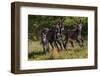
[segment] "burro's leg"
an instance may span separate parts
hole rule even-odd
[[[81,45],[80,43],[81,47],[84,47],[84,40],[82,39],[80,39]]]
[[[67,49],[67,45],[69,40],[67,36],[63,42],[64,49],[68,50]]]
[[[52,51],[54,49],[53,42],[50,42],[51,48]]]
[[[49,51],[49,43],[47,42],[48,43],[44,43],[43,46],[43,50],[44,54],[48,53]]]
[[[84,45],[84,41],[81,36],[78,36],[77,41],[80,47],[83,47]]]
[[[58,49],[58,51],[60,51],[57,41],[54,41],[54,47]]]
[[[73,40],[69,40],[69,42],[70,42],[72,47],[74,47],[74,45]]]
[[[79,46],[82,47],[81,41],[78,39],[76,40]]]
[[[43,53],[46,54],[46,46],[47,45],[43,44]]]
[[[62,45],[60,41],[58,39],[57,42],[59,44],[60,48],[59,50],[62,50]]]
[[[47,51],[49,54],[49,43],[47,43],[46,46]]]

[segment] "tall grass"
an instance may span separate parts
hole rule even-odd
[[[83,48],[79,47],[77,43],[74,42],[75,47],[74,48],[69,45],[71,44],[68,44],[68,46],[67,50],[60,50],[59,52],[57,48],[54,48],[52,51],[50,48],[50,52],[46,54],[43,53],[42,43],[41,45],[40,42],[41,41],[29,41],[28,44],[28,60],[46,60],[61,59],[81,59],[89,57],[88,56],[88,49],[87,51],[88,48],[86,44],[87,44],[87,42],[86,40],[84,44],[85,46]]]

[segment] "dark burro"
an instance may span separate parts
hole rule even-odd
[[[54,49],[55,46],[58,50],[62,50],[63,49],[63,46],[64,44],[63,44],[62,33],[64,31],[64,24],[63,24],[63,20],[62,19],[57,24],[56,23],[55,26],[49,29],[48,28],[45,28],[41,31],[41,41],[43,45],[43,50],[44,50],[44,53],[49,52],[49,42],[52,48],[52,50]],[[60,46],[60,48],[58,46]],[[63,44],[63,45],[62,44]]]

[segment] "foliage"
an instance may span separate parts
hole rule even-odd
[[[87,37],[87,30],[88,32],[87,27],[88,23],[86,22],[88,22],[88,18],[86,17],[82,17],[68,16],[51,16],[37,15],[28,15],[28,39],[33,40],[39,40],[40,35],[39,37],[41,30],[45,27],[46,28],[50,28],[54,26],[58,23],[60,19],[63,19],[64,20],[64,24],[65,28],[70,28],[75,25],[81,22],[83,25],[83,29],[82,33],[84,37]]]

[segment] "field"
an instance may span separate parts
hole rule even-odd
[[[83,48],[79,47],[77,43],[75,41],[74,43],[75,47],[74,48],[70,46],[72,45],[68,44],[68,46],[67,50],[60,50],[62,51],[58,52],[57,48],[53,48],[55,49],[53,50],[50,49],[50,52],[46,54],[43,53],[42,43],[41,45],[40,41],[28,41],[28,60],[31,60],[29,61],[34,60],[47,60],[62,59],[81,59],[89,57],[88,56],[88,50],[86,49],[88,49],[87,45],[87,41],[84,42],[84,47]]]

